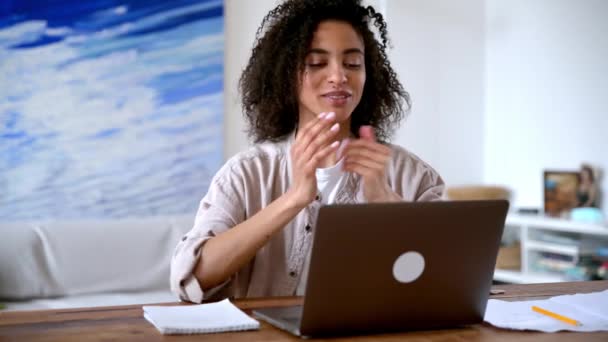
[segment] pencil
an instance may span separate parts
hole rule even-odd
[[[532,306],[532,310],[536,312],[553,318],[561,321],[568,324],[576,326],[581,326],[582,324],[576,320],[553,312],[546,310],[536,306]]]

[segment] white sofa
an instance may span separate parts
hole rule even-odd
[[[191,228],[194,218],[194,214],[186,216],[164,217],[136,219],[81,221],[57,221],[37,223],[0,223],[0,302],[6,306],[4,310],[27,310],[49,308],[60,308],[168,302],[173,302],[179,299],[169,291],[169,271],[170,259],[177,241]]]

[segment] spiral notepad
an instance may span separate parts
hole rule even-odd
[[[144,317],[158,329],[163,334],[188,334],[211,333],[233,331],[256,330],[260,327],[259,322],[247,315],[235,306],[227,299],[219,302],[206,304],[182,306],[143,306]]]

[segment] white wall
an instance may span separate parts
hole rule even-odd
[[[451,1],[389,0],[387,4],[387,21],[394,48],[390,53],[391,61],[413,101],[412,110],[407,120],[397,132],[394,142],[411,150],[435,167],[449,185],[480,183],[483,177],[483,88],[484,39],[483,20],[484,9],[483,0],[467,0]]]
[[[486,16],[487,23],[485,133],[484,160],[486,182],[506,184],[515,191],[514,205],[542,207],[542,170],[547,169],[577,169],[583,160],[598,165],[608,172],[608,44],[608,19],[608,1],[598,0],[577,1],[565,0],[510,0],[488,0]],[[608,214],[608,180],[603,177],[604,211]]]
[[[279,2],[274,0],[258,0],[254,1],[232,0],[224,0],[225,10],[225,44],[224,97],[225,119],[224,133],[225,138],[224,151],[225,159],[247,148],[249,144],[245,131],[246,127],[242,114],[238,89],[238,79],[249,58],[254,41],[255,33],[266,13]]]

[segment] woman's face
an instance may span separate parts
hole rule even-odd
[[[591,179],[590,171],[588,169],[584,168],[583,167],[581,174],[581,182],[584,183],[590,183]]]
[[[321,22],[314,34],[311,45],[304,62],[304,70],[300,77],[299,100],[299,109],[300,117],[315,117],[322,112],[335,112],[338,122],[346,121],[359,103],[362,95],[366,77],[363,40],[349,23],[332,20]]]

